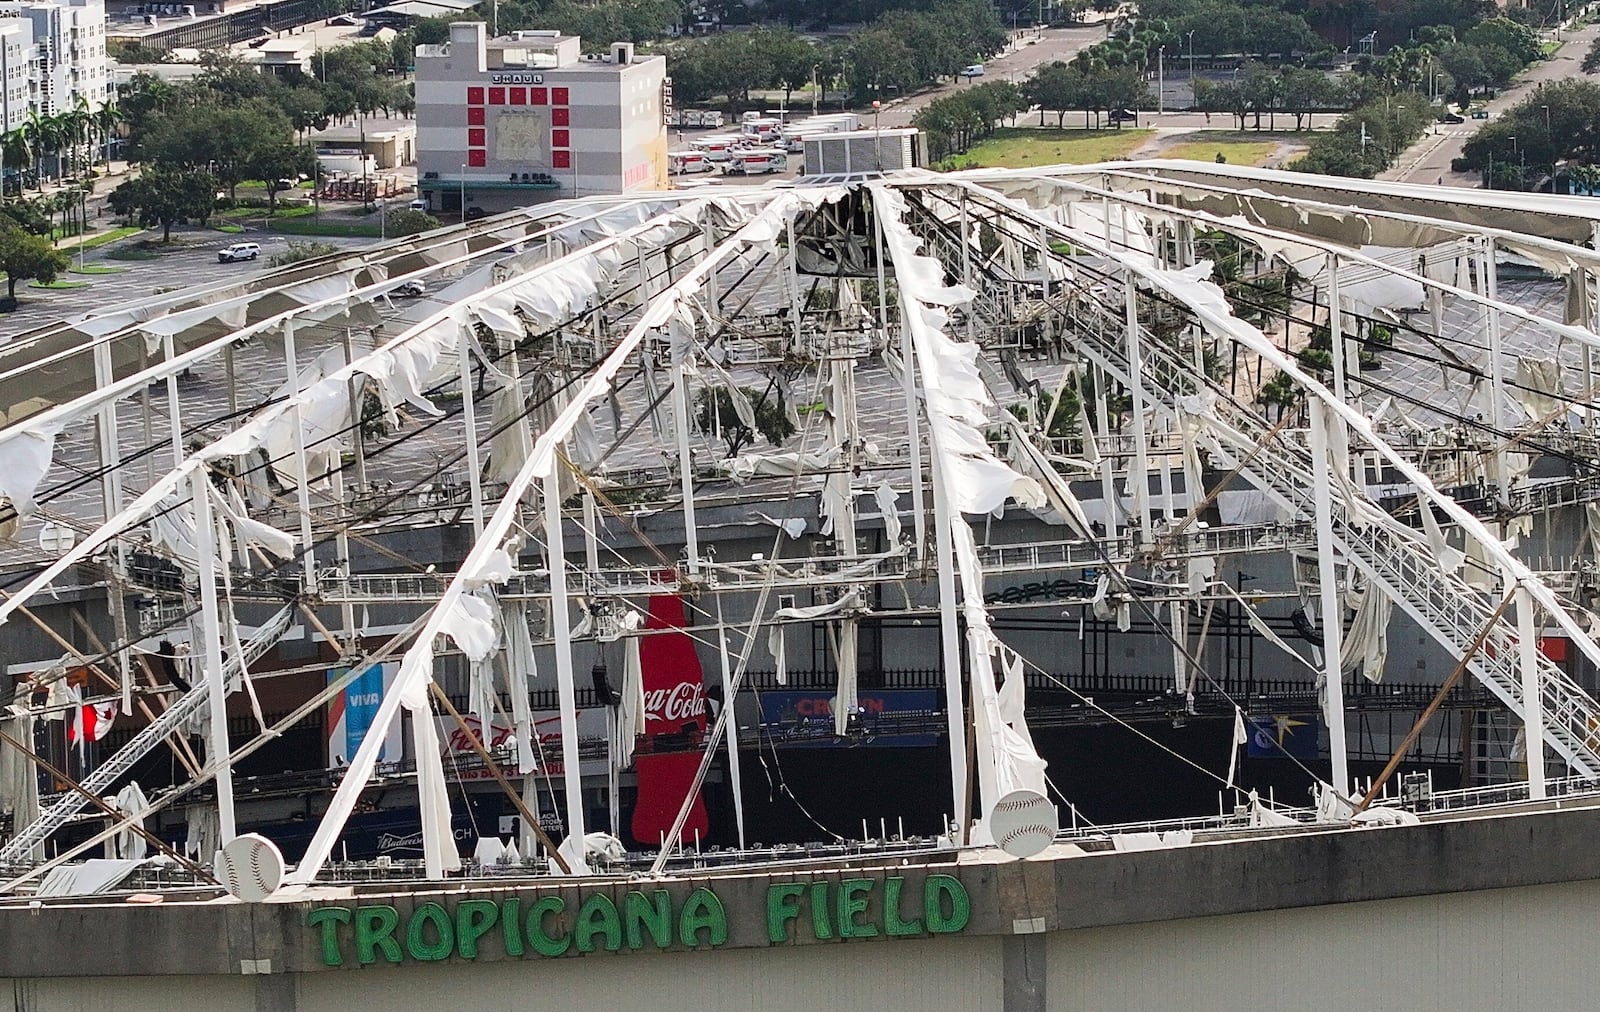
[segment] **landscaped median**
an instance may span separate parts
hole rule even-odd
[[[1088,164],[1128,157],[1152,137],[1153,131],[1146,129],[1096,130],[1035,128],[998,128],[992,135],[953,159],[962,167],[1030,167],[1060,164]]]
[[[78,242],[67,245],[63,241],[57,243],[57,248],[76,256],[80,250],[86,251],[95,249],[140,233],[146,230],[141,227],[135,226],[119,226],[104,232],[93,235]]]

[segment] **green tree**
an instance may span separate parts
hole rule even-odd
[[[1479,130],[1463,145],[1462,160],[1468,168],[1485,169],[1491,161],[1498,164],[1526,163],[1530,166],[1548,167],[1559,161],[1600,162],[1600,85],[1588,80],[1574,79],[1547,84]]]
[[[1532,29],[1503,17],[1496,17],[1482,21],[1468,29],[1462,37],[1463,41],[1479,46],[1497,46],[1511,54],[1525,65],[1543,58],[1543,51],[1539,34]]]
[[[167,168],[209,171],[233,196],[239,183],[254,176],[253,166],[270,152],[292,141],[293,129],[281,109],[269,99],[255,97],[231,107],[207,105],[159,113],[150,121],[140,148],[145,159]]]
[[[700,432],[720,431],[731,458],[752,442],[758,432],[770,445],[779,446],[796,431],[778,398],[760,393],[751,387],[740,387],[739,392],[752,409],[754,430],[744,421],[729,390],[723,387],[700,389],[695,398],[695,425]]]
[[[1064,118],[1067,112],[1080,107],[1083,79],[1081,73],[1063,62],[1057,61],[1039,67],[1023,86],[1023,95],[1030,104],[1039,108],[1041,126],[1048,111],[1057,114],[1059,128],[1064,125]]]
[[[170,231],[173,224],[185,221],[201,221],[208,217],[215,206],[215,194],[219,182],[211,175],[203,171],[155,167],[147,169],[136,178],[121,184],[110,193],[107,201],[116,213],[137,220],[145,227],[160,225],[163,230],[163,242],[170,242]]]
[[[1582,71],[1587,74],[1594,74],[1600,71],[1600,37],[1597,37],[1591,44],[1584,56],[1581,65]]]
[[[315,158],[308,148],[294,143],[284,142],[259,150],[251,158],[246,169],[251,175],[264,183],[269,199],[269,213],[276,211],[276,194],[296,185],[299,176],[308,175],[315,170]]]
[[[59,272],[66,270],[70,262],[66,253],[56,249],[49,239],[29,232],[10,223],[5,219],[0,219],[0,269],[6,273],[8,288],[8,300],[14,304],[16,300],[15,288],[19,281],[34,280],[47,284],[55,280]]]
[[[392,236],[408,236],[432,230],[441,227],[439,219],[422,211],[407,209],[387,214],[387,233]]]

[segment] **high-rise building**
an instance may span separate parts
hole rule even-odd
[[[579,38],[550,31],[522,31],[489,40],[483,22],[452,23],[449,44],[417,47],[416,68],[419,186],[433,210],[453,213],[476,207],[491,212],[554,198],[668,188],[666,121],[671,96],[664,56],[637,57],[631,44],[618,43],[606,55],[582,55]]]
[[[30,104],[30,91],[35,59],[32,24],[29,19],[17,17],[0,17],[0,133],[10,132],[19,128],[27,121]]]
[[[23,2],[0,2],[0,19],[23,19],[30,23],[34,48],[28,104],[42,115],[55,115],[77,108],[80,97],[92,110],[102,107],[112,96],[109,63],[106,53],[106,18],[104,0],[27,0]]]

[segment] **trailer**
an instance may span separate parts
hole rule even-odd
[[[776,119],[763,117],[744,121],[741,125],[741,135],[763,144],[772,143],[781,137],[782,122]]]
[[[727,175],[759,175],[785,171],[788,167],[788,157],[786,152],[775,148],[763,148],[761,149],[745,149],[734,152],[724,170]]]
[[[668,156],[669,174],[674,175],[695,174],[715,171],[715,166],[703,151],[688,151],[686,152],[670,152]]]
[[[727,162],[735,151],[741,146],[743,139],[740,135],[721,134],[697,138],[690,142],[691,149],[701,152],[711,162]]]

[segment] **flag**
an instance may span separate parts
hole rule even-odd
[[[75,708],[73,722],[69,730],[69,741],[77,743],[81,750],[87,742],[99,742],[110,732],[116,713],[116,702],[100,704],[85,704]]]
[[[1235,717],[1230,750],[1230,762],[1226,785],[1230,788],[1234,786],[1239,751],[1239,747],[1247,744],[1249,740],[1242,708],[1235,706]]]

